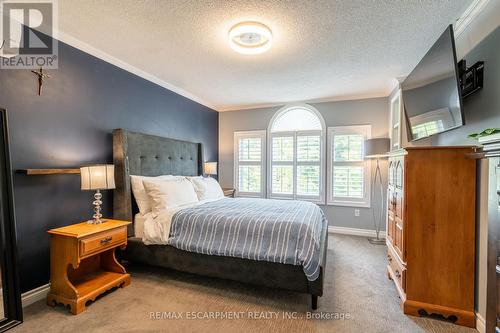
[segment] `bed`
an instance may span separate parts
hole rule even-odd
[[[171,175],[188,176],[202,175],[203,155],[203,144],[116,129],[113,133],[113,156],[115,168],[116,187],[113,198],[114,218],[133,222],[128,229],[128,246],[122,254],[124,259],[136,263],[167,268],[200,275],[232,280],[256,285],[311,294],[311,309],[317,309],[318,297],[323,296],[323,285],[327,248],[327,224],[322,222],[318,227],[317,240],[319,247],[315,252],[317,264],[314,274],[308,274],[304,267],[287,261],[277,262],[253,259],[251,256],[243,257],[195,252],[170,245],[146,245],[135,232],[134,218],[139,211],[132,193],[130,175],[149,176]],[[225,206],[234,206],[237,201],[228,198],[212,204],[214,210]],[[270,205],[270,201],[254,198],[255,202],[246,201],[247,205],[259,203]],[[197,210],[198,213],[203,212],[202,208]],[[245,203],[242,198],[241,205]],[[187,210],[181,210],[186,214]],[[211,207],[208,205],[200,207]]]

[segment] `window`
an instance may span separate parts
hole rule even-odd
[[[325,154],[324,145],[324,121],[317,110],[308,105],[296,105],[286,107],[278,111],[271,121],[269,128],[269,138],[268,149],[269,153],[268,164],[268,198],[283,198],[308,200],[324,204],[324,158]]]
[[[349,126],[329,127],[328,132],[329,172],[328,197],[327,204],[346,206],[370,207],[370,183],[371,175],[370,162],[364,160],[364,141],[371,136],[371,125],[365,125],[363,126]]]
[[[264,197],[265,179],[264,169],[265,153],[265,143],[266,131],[250,131],[246,132],[234,132],[234,182],[236,190],[236,194],[239,196]]]

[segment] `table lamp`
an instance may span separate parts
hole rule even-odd
[[[205,162],[204,165],[204,174],[208,175],[209,177],[212,175],[217,175],[217,162]]]
[[[93,165],[80,168],[81,180],[81,190],[95,190],[93,205],[94,205],[94,211],[93,218],[87,222],[90,224],[101,224],[107,220],[101,220],[102,216],[101,212],[102,198],[101,190],[113,189],[115,188],[114,171],[114,165]]]

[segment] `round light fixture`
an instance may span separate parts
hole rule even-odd
[[[270,49],[272,45],[272,32],[266,25],[256,22],[242,22],[232,27],[229,32],[229,43],[231,48],[238,53],[254,55],[262,53]]]

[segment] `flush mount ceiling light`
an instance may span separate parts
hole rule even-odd
[[[229,43],[231,48],[235,51],[242,54],[248,54],[253,55],[262,53],[270,49],[272,45],[272,32],[266,25],[256,22],[242,22],[232,27],[229,32]]]

